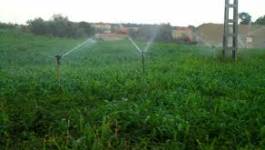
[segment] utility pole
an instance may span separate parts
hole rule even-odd
[[[226,0],[225,1],[225,7],[224,24],[224,28],[223,47],[223,57],[226,58],[228,53],[228,52],[232,52],[232,57],[236,62],[237,57],[238,45],[238,0],[232,0],[234,2],[231,2],[231,0]],[[232,10],[233,14],[233,18],[230,18],[230,14]]]

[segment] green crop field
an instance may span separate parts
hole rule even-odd
[[[60,84],[56,79],[56,68],[54,56],[64,52],[80,43],[83,39],[78,40],[38,36],[14,30],[0,30],[0,149],[57,149],[61,150],[68,149],[93,149],[97,150],[112,149],[204,149],[265,149],[265,50],[257,49],[241,50],[238,61],[234,62],[230,60],[225,61],[220,58],[218,50],[190,45],[183,45],[172,43],[154,43],[146,55],[146,70],[143,75],[140,57],[134,47],[127,41],[105,42],[101,41],[84,47],[63,58],[61,68],[61,79]]]

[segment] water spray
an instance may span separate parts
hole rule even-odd
[[[128,38],[129,40],[136,49],[141,56],[141,61],[142,59],[141,63],[142,61],[142,72],[145,73],[145,61],[144,50],[143,50],[140,48],[139,47],[135,42],[129,35]]]
[[[128,38],[129,40],[139,53],[143,52],[142,51],[133,39],[128,35]]]
[[[90,39],[87,39],[87,40],[78,45],[72,49],[68,51],[61,55],[63,56],[60,57],[64,57],[70,54],[79,49],[89,42],[94,43],[95,43],[95,41]]]
[[[137,51],[140,55],[142,64],[142,71],[144,75],[145,73],[145,69],[146,71],[145,66],[145,53],[149,50],[151,46],[154,41],[157,34],[157,30],[156,30],[154,35],[152,37],[148,42],[144,48],[145,49],[141,49],[136,43],[130,36],[129,34],[128,37],[128,38],[132,45],[135,47]],[[123,28],[122,24],[119,24],[120,28]]]
[[[87,39],[87,40],[76,46],[70,50],[66,52],[61,55],[57,54],[59,55],[54,56],[56,60],[56,78],[60,84],[61,76],[61,60],[68,55],[81,48],[86,44],[89,42],[94,43],[95,43],[95,41],[91,39]]]
[[[139,54],[140,54],[141,58],[142,66],[142,71],[144,75],[145,73],[145,53],[144,55],[145,51],[140,48],[139,47],[135,42],[129,35],[128,38],[129,40],[136,49]]]

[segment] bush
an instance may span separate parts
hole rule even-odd
[[[263,16],[258,18],[255,23],[261,25],[265,25],[265,15]]]
[[[158,41],[167,42],[171,42],[173,41],[172,32],[172,28],[170,24],[163,24],[161,25],[160,25],[157,36],[156,40]]]
[[[17,26],[19,25],[8,23],[9,24],[5,23],[0,22],[0,29],[11,29],[19,27]]]
[[[28,23],[28,27],[31,32],[38,35],[51,35],[57,37],[68,37],[72,38],[85,37],[89,37],[94,35],[95,31],[93,27],[88,23],[84,22],[77,23],[69,21],[67,17],[64,17],[60,15],[54,15],[51,20],[47,21],[45,21],[41,18],[37,18],[33,20],[30,20],[26,23]]]

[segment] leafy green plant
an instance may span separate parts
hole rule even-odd
[[[13,30],[0,30],[0,124],[0,149],[230,149],[264,149],[265,138],[264,133],[265,116],[264,115],[265,83],[264,79],[265,69],[263,69],[265,51],[258,49],[240,51],[239,62],[220,61],[212,56],[211,50],[193,45],[180,45],[173,43],[154,43],[150,50],[146,64],[148,65],[144,82],[142,78],[141,63],[128,41],[98,42],[94,46],[77,51],[62,61],[62,73],[61,88],[56,84],[54,55],[79,43],[82,39],[69,39],[38,36]]]

